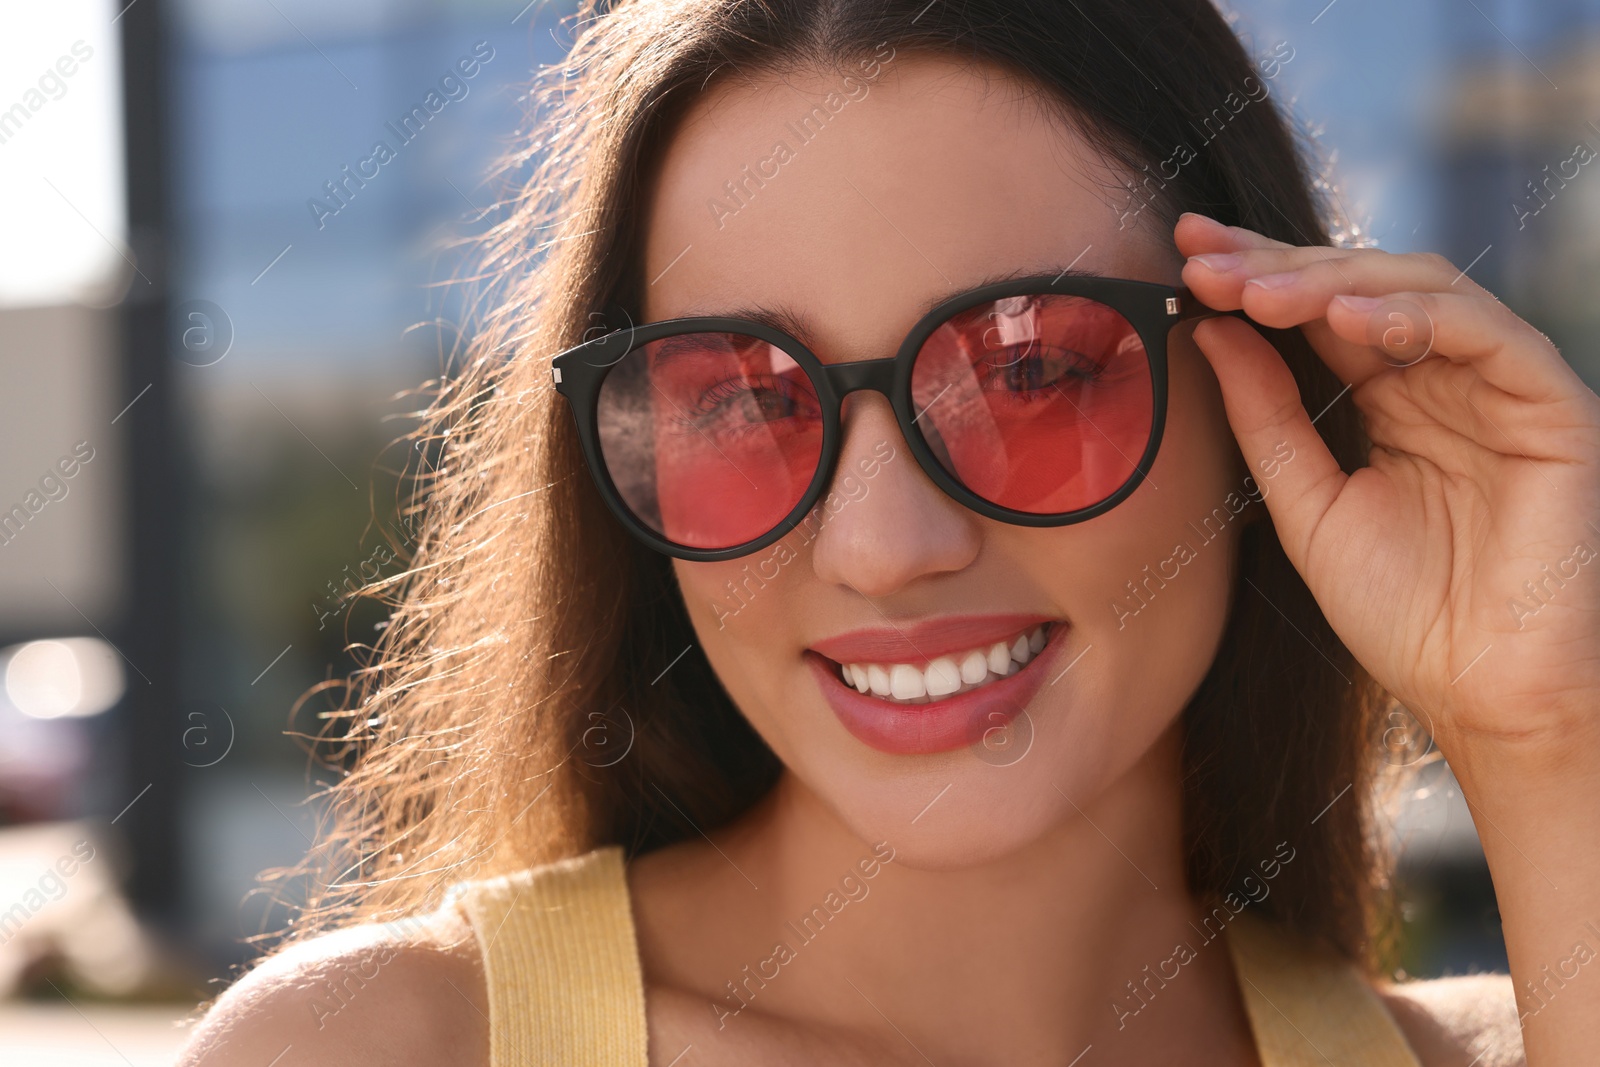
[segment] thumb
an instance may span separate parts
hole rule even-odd
[[[1281,544],[1292,563],[1303,575],[1312,534],[1339,495],[1348,478],[1322,440],[1301,401],[1296,381],[1278,351],[1247,322],[1221,315],[1198,323],[1192,337],[1219,380],[1228,422],[1252,471],[1270,478],[1271,490],[1263,494]]]

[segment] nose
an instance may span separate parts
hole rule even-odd
[[[949,497],[932,482],[913,457],[887,398],[878,392],[861,391],[844,398],[843,439],[839,461],[821,517],[823,521],[812,546],[812,568],[821,579],[875,597],[892,594],[918,578],[962,570],[975,559],[982,544],[980,518]]]

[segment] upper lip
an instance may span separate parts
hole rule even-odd
[[[1060,621],[1055,617],[1037,614],[986,614],[982,615],[953,615],[884,627],[863,628],[823,639],[810,645],[811,650],[838,663],[893,663],[924,664],[940,656],[994,644],[1042,623]]]

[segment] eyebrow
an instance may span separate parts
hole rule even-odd
[[[692,310],[678,317],[715,317],[740,319],[757,322],[789,335],[814,350],[815,333],[810,329],[806,317],[786,304],[749,304],[724,310]],[[1076,268],[1071,265],[1028,266],[1005,272],[991,274],[969,284],[939,292],[919,307],[913,321],[919,321],[942,303],[957,295],[1003,282],[1032,277],[1100,277],[1096,272]]]

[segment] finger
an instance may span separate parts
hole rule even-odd
[[[1324,248],[1291,248],[1229,252],[1215,252],[1192,255],[1185,263],[1181,272],[1182,281],[1205,305],[1221,310],[1239,310],[1245,307],[1245,299],[1251,288],[1251,279],[1261,276],[1272,278],[1294,277],[1291,273],[1316,264],[1329,264],[1359,254],[1359,250],[1347,250]],[[1300,325],[1304,322],[1295,322],[1288,325]]]
[[[1378,296],[1398,291],[1483,292],[1443,257],[1432,254],[1392,254],[1363,249],[1363,254],[1344,259],[1317,262],[1286,272],[1248,277],[1242,288],[1242,301],[1247,313],[1264,324],[1285,327],[1324,316],[1329,302],[1336,294]]]
[[[1488,335],[1501,340],[1509,331],[1545,352],[1544,374],[1524,383],[1517,396],[1543,396],[1556,389],[1569,396],[1583,385],[1544,338],[1445,260],[1433,254],[1396,255],[1373,249],[1350,250],[1338,257],[1317,256],[1318,249],[1303,248],[1286,250],[1254,250],[1237,254],[1232,269],[1217,270],[1217,256],[1198,256],[1185,266],[1183,278],[1203,304],[1223,310],[1242,308],[1252,320],[1281,329],[1300,325],[1319,355],[1341,380],[1358,386],[1384,371],[1408,365],[1427,355],[1440,322],[1416,305],[1395,304],[1384,307],[1382,315],[1366,321],[1367,333],[1335,332],[1326,321],[1332,299],[1342,294],[1404,300],[1398,294],[1434,290],[1464,298],[1455,306],[1492,309],[1500,327]],[[1457,332],[1463,340],[1462,356],[1478,351],[1487,353],[1491,347],[1473,343],[1484,339]],[[1468,324],[1479,330],[1489,324],[1483,316],[1474,316]],[[1278,270],[1298,259],[1303,261],[1296,269]]]
[[[1322,316],[1330,299],[1339,293],[1377,295],[1403,290],[1448,290],[1463,277],[1447,260],[1430,254],[1398,255],[1371,249],[1253,250],[1235,253],[1233,258],[1209,256],[1193,258],[1184,266],[1183,279],[1207,305],[1226,310],[1242,307],[1252,319],[1275,328],[1288,328]],[[1456,291],[1478,291],[1474,283],[1455,286]]]
[[[1175,241],[1181,254],[1188,256],[1212,252],[1226,252],[1244,249],[1286,248],[1293,247],[1244,227],[1227,226],[1212,218],[1193,212],[1185,212],[1180,217],[1174,229]]]
[[[1334,296],[1323,310],[1330,331],[1346,341],[1378,349],[1378,369],[1402,369],[1432,357],[1470,365],[1485,382],[1515,397],[1534,402],[1558,402],[1576,399],[1589,390],[1545,336],[1489,295],[1401,291],[1378,296]]]
[[[1275,470],[1264,498],[1289,560],[1302,570],[1313,531],[1338,495],[1347,478],[1318,433],[1302,403],[1295,380],[1277,350],[1248,324],[1226,316],[1206,320],[1197,325],[1192,336],[1214,370],[1221,388],[1228,422],[1252,471]]]
[[[1182,279],[1199,301],[1208,307],[1223,311],[1241,310],[1244,285],[1250,275],[1245,255],[1210,254],[1191,258],[1183,269]],[[1341,381],[1356,385],[1387,368],[1382,360],[1373,358],[1365,342],[1353,345],[1334,333],[1319,317],[1297,323],[1308,342]],[[1304,265],[1331,257],[1355,256],[1363,251],[1315,247],[1299,247],[1251,252],[1249,256],[1264,255],[1275,257],[1297,256]]]
[[[1191,255],[1185,265],[1184,280],[1188,284],[1226,301],[1237,303],[1246,284],[1253,278],[1297,271],[1312,265],[1333,263],[1369,253],[1368,249],[1347,249],[1317,246],[1284,247],[1240,249]]]

